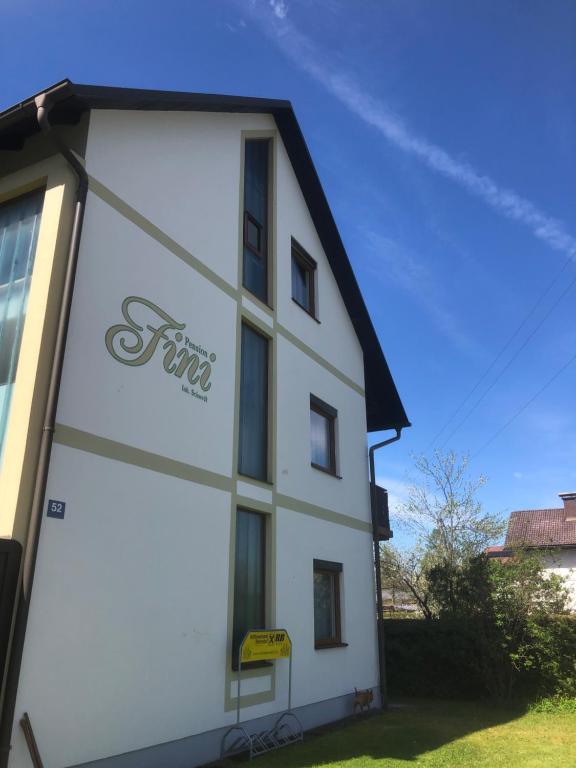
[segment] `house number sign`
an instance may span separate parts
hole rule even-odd
[[[65,502],[60,501],[56,500],[48,500],[47,516],[59,519],[63,519],[65,514]]]

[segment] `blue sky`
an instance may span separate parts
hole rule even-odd
[[[576,490],[576,361],[567,367],[492,443],[482,448],[576,353],[576,254],[576,4],[567,0],[361,0],[259,0],[139,1],[0,0],[0,108],[5,108],[65,76],[77,82],[289,98],[295,108],[413,427],[378,459],[378,473],[397,498],[403,494],[411,453],[431,450],[429,446],[523,320],[525,324],[468,403],[434,444],[473,454],[471,471],[489,477],[481,498],[488,510],[506,515],[512,509],[558,505],[557,492]],[[457,431],[451,434],[505,365],[506,370]]]

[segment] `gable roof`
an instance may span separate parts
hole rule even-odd
[[[367,421],[369,431],[406,427],[410,425],[366,307],[301,130],[289,101],[183,92],[133,89],[75,84],[68,80],[64,80],[42,91],[49,97],[50,110],[49,119],[53,125],[76,124],[84,111],[94,109],[174,111],[197,111],[271,114],[275,120],[320,239],[363,351],[364,363]],[[0,113],[0,150],[20,150],[28,138],[39,132],[36,116],[35,95]]]
[[[576,520],[566,520],[567,514],[566,509],[550,509],[526,510],[512,512],[509,519],[508,528],[504,548],[517,546],[540,547],[576,547]]]

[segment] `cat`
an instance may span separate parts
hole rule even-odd
[[[353,709],[355,714],[358,706],[362,712],[365,707],[368,709],[370,708],[373,701],[373,690],[371,689],[364,690],[358,691],[355,687],[354,692]]]

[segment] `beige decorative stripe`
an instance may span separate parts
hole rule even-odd
[[[248,321],[249,324],[255,327],[255,329],[261,331],[263,335],[267,336],[269,338],[273,338],[273,328],[266,323],[259,317],[253,313],[243,305],[240,305],[241,307],[242,318]]]
[[[250,291],[240,284],[239,288],[242,300],[243,303],[248,302],[247,306],[253,305],[257,307],[259,311],[268,316],[270,320],[273,320],[275,312],[271,305],[266,304],[253,294]]]
[[[242,289],[241,300],[242,307],[253,315],[259,317],[261,321],[267,325],[270,329],[274,327],[274,312],[268,307],[266,311],[263,309],[264,305],[260,304],[246,296],[246,290]]]
[[[164,247],[170,251],[188,265],[192,267],[204,277],[233,298],[237,299],[237,290],[164,232],[100,182],[93,177],[89,175],[89,187],[97,196],[134,224]]]
[[[353,517],[302,501],[298,499],[281,494],[276,494],[275,498],[277,506],[283,507],[293,511],[358,530],[364,532],[372,533],[372,528],[370,524]]]
[[[272,502],[267,502],[248,496],[236,495],[236,508],[243,508],[252,511],[258,511],[266,513],[272,513],[274,510],[274,506]]]
[[[148,235],[231,297],[236,300],[244,294],[244,290],[239,291],[232,286],[135,209],[123,200],[93,176],[89,176],[89,185],[92,192]],[[365,393],[364,389],[349,377],[304,343],[281,324],[276,323],[275,327],[277,332],[294,345],[301,351],[359,394],[364,397]],[[263,321],[250,312],[252,321],[263,330],[270,334],[271,329],[266,327]]]
[[[229,492],[232,490],[232,479],[225,476],[134,447],[121,443],[61,424],[57,424],[54,439],[56,443],[148,470]]]
[[[228,492],[233,492],[233,482],[231,478],[106,438],[62,424],[58,423],[55,431],[54,442],[68,447],[97,455],[109,459]],[[281,494],[275,494],[275,505],[303,514],[365,532],[371,532],[370,524],[347,515],[340,513]],[[273,505],[245,497],[237,497],[238,504],[269,511]]]
[[[275,323],[277,332],[320,365],[322,366],[345,384],[352,388],[364,398],[365,394],[364,389],[345,374],[339,370],[324,358],[304,343],[287,329],[279,323]]]

